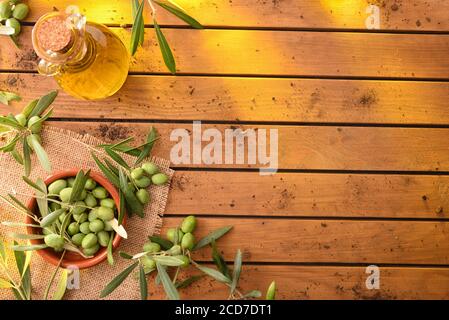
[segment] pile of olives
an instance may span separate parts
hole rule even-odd
[[[25,19],[28,15],[29,9],[28,5],[23,3],[19,3],[19,0],[0,0],[0,22],[4,23],[8,27],[14,28],[14,32],[13,36],[19,35],[21,31],[21,26],[20,21]]]
[[[87,179],[84,188],[81,193],[80,200],[72,204],[69,203],[75,179],[76,178],[72,177],[67,179],[60,179],[55,181],[48,185],[48,195],[57,202],[50,201],[49,204],[50,211],[53,212],[62,208],[67,210],[62,213],[51,227],[44,228],[43,232],[45,236],[44,240],[45,244],[52,248],[57,252],[62,251],[64,246],[65,239],[59,234],[55,232],[70,213],[70,222],[67,227],[66,231],[71,238],[71,242],[81,250],[85,256],[92,256],[102,247],[107,247],[113,234],[113,229],[110,222],[117,216],[117,210],[115,202],[109,195],[106,189],[98,184],[91,178]]]
[[[186,267],[190,265],[190,260],[186,253],[188,251],[193,249],[195,244],[195,238],[192,232],[195,230],[197,223],[195,216],[187,216],[178,228],[171,228],[167,230],[166,237],[174,245],[164,252],[183,261],[182,267]],[[161,246],[157,243],[149,241],[143,245],[143,250],[147,255],[143,256],[140,260],[144,267],[145,272],[148,273],[156,268],[156,263],[152,257],[152,255],[161,251]]]
[[[148,187],[152,184],[157,185],[162,185],[168,182],[168,176],[163,173],[160,173],[159,167],[155,164],[151,162],[147,162],[142,164],[142,166],[132,170],[130,175],[132,180],[130,187],[135,190],[135,194],[137,198],[143,205],[147,204],[150,200],[150,195],[146,189]]]

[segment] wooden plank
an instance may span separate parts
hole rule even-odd
[[[367,0],[323,1],[303,1],[287,0],[279,1],[235,0],[231,1],[223,0],[210,1],[204,0],[177,0],[176,3],[180,4],[187,12],[196,18],[206,26],[258,27],[279,28],[342,28],[363,29],[367,27],[365,21],[369,15],[365,11],[370,4],[377,4],[380,8],[380,29],[388,30],[447,31],[449,27],[449,22],[446,14],[449,9],[449,4],[443,0],[426,1],[422,0],[406,1],[371,1]],[[90,0],[78,0],[77,4],[81,10],[90,20],[108,24],[120,24],[132,22],[130,3],[122,0],[96,1],[94,6]],[[36,21],[42,14],[55,9],[64,10],[67,6],[74,4],[67,0],[33,0],[31,14],[26,21]],[[168,15],[160,8],[158,14],[159,23],[174,25],[185,25],[181,21]],[[151,23],[150,11],[147,6],[145,13],[146,24]]]
[[[449,35],[370,34],[354,33],[258,31],[248,30],[191,30],[165,29],[164,32],[174,52],[179,73],[198,74],[231,74],[284,76],[291,75],[299,76],[368,77],[387,77],[447,79],[449,74],[449,61],[446,56],[449,49]],[[6,46],[2,46],[0,58],[0,70],[34,70],[36,60],[31,48],[30,35],[31,27],[25,27],[21,40],[23,50],[17,49],[10,41],[6,41]],[[167,73],[153,31],[147,28],[144,48],[139,51],[131,65],[131,72]],[[127,45],[130,38],[130,29],[114,28]]]
[[[445,268],[414,268],[380,267],[380,290],[367,290],[365,283],[367,277],[366,268],[360,267],[280,266],[266,265],[260,266],[244,265],[239,286],[243,292],[257,289],[263,293],[263,299],[267,288],[273,279],[277,284],[277,298],[282,300],[289,299],[384,299],[388,300],[397,299],[449,299],[449,270]],[[229,288],[205,277],[188,288],[180,290],[182,299],[200,300],[205,299],[226,299],[229,294]],[[149,299],[165,299],[165,295],[161,287],[152,286],[149,295]],[[187,276],[201,274],[191,267],[186,273]],[[150,277],[149,283],[152,285],[154,277]]]
[[[396,128],[368,127],[271,126],[255,125],[212,125],[202,124],[202,131],[215,127],[224,138],[226,129],[240,129],[244,131],[248,129],[261,130],[266,128],[267,144],[270,140],[269,129],[278,129],[278,167],[282,169],[323,169],[346,170],[386,170],[417,171],[449,171],[449,141],[447,137],[449,129]],[[138,141],[143,142],[151,124],[96,122],[91,123],[77,122],[49,122],[55,126],[83,133],[88,133],[107,141],[116,141],[131,136],[137,137]],[[170,137],[174,129],[185,129],[187,134],[192,135],[193,129],[193,124],[171,124],[155,123],[154,126],[159,130],[161,137],[154,150],[155,154],[169,159],[171,150],[178,140],[171,142]],[[180,164],[181,167],[205,167],[251,168],[267,167],[260,163],[258,159],[255,165],[249,164],[245,159],[243,164],[225,164],[223,148],[222,164],[193,164],[193,156],[190,157],[190,164]],[[206,146],[210,142],[203,142],[202,147]],[[267,155],[271,154],[267,145]],[[247,159],[247,150],[244,157]]]
[[[449,124],[449,110],[447,106],[447,98],[449,91],[449,83],[441,82],[373,81],[351,80],[279,79],[256,78],[135,76],[131,75],[122,90],[114,96],[104,101],[89,101],[72,98],[61,91],[57,101],[55,117],[86,118],[130,119],[207,120],[220,121],[261,121],[357,123],[428,124]],[[43,95],[57,87],[53,79],[33,74],[12,74],[0,73],[0,87],[4,90],[19,92],[26,102]],[[19,112],[23,103],[13,103],[12,112]]]
[[[265,218],[256,219],[252,218],[208,218],[199,220],[195,234],[198,239],[204,236],[213,230],[228,225],[233,225],[234,229],[217,242],[218,246],[223,252],[225,259],[230,260],[234,258],[236,250],[241,249],[245,262],[258,262],[323,263],[403,264],[418,264],[445,265],[449,264],[449,223],[445,222],[385,221],[318,220],[273,219]],[[178,226],[182,219],[165,217],[162,235],[168,228]],[[193,258],[201,261],[211,261],[209,248],[195,253]]]
[[[201,172],[177,171],[172,182],[166,214],[223,215],[273,216],[344,217],[407,218],[447,218],[449,206],[447,197],[449,182],[447,177],[396,175],[316,174],[281,173],[271,176],[262,176],[254,172]]]

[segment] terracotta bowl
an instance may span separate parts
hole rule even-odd
[[[96,256],[87,259],[74,252],[67,251],[62,261],[61,266],[65,268],[70,267],[76,267],[80,269],[88,268],[96,265],[107,259],[107,248],[103,247],[94,255]],[[99,184],[106,189],[115,202],[117,209],[120,205],[120,200],[118,192],[112,184],[104,177],[98,173],[92,171],[89,176]],[[53,249],[49,248],[36,251],[45,260],[56,266],[59,263],[62,253],[56,253]],[[65,179],[71,177],[75,177],[79,170],[80,169],[73,169],[71,170],[61,171],[54,174],[45,179],[44,181],[47,186],[54,181],[60,179]],[[36,199],[32,197],[27,204],[27,206],[31,211],[36,213],[38,212]],[[119,245],[122,239],[117,233],[113,240],[113,249],[115,250]],[[41,229],[39,228],[27,227],[28,234],[41,234]],[[26,224],[32,224],[36,222],[29,217],[26,217]],[[43,240],[29,240],[33,244],[42,244]],[[125,226],[126,221],[126,214],[121,225]]]

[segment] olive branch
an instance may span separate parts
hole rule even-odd
[[[188,24],[195,29],[203,29],[203,26],[196,20],[190,16],[178,5],[173,0],[168,0],[168,3],[164,3],[154,0],[147,0],[148,3],[151,9],[151,14],[155,31],[164,62],[166,66],[172,74],[176,74],[176,63],[171,49],[156,19],[157,11],[155,4],[174,15]],[[143,45],[145,29],[145,26],[143,16],[143,12],[145,0],[140,1],[138,0],[132,0],[132,9],[134,22],[133,23],[130,48],[132,57],[134,56],[138,47]]]
[[[192,216],[187,216],[179,227],[168,229],[166,239],[159,236],[150,236],[148,241],[143,246],[143,251],[133,255],[123,252],[119,252],[121,257],[128,260],[132,263],[108,283],[99,296],[103,298],[111,294],[137,267],[141,300],[147,300],[148,285],[147,274],[156,273],[155,284],[162,285],[168,299],[173,300],[179,300],[180,298],[178,290],[186,288],[206,275],[230,288],[228,299],[237,300],[262,297],[262,293],[258,290],[252,290],[243,294],[239,288],[239,282],[242,269],[242,253],[238,249],[236,254],[232,271],[228,266],[216,245],[216,241],[229,232],[234,227],[228,226],[217,229],[195,243],[193,232],[196,226],[196,218]],[[212,247],[212,259],[217,269],[201,265],[192,259],[192,253],[207,246]],[[178,280],[180,273],[189,266],[193,266],[203,273],[191,276],[182,281]],[[267,300],[275,299],[276,286],[273,280],[268,289],[266,295]],[[173,277],[169,275],[174,272]]]

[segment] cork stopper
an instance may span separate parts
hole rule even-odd
[[[49,18],[41,23],[36,31],[37,39],[39,43],[44,50],[49,50],[55,52],[61,52],[71,44],[72,40],[72,32],[67,26],[66,21],[63,17],[59,16]]]

